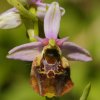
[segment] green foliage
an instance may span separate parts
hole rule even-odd
[[[87,100],[91,87],[91,83],[89,83],[85,88],[81,97],[80,100]]]
[[[88,63],[76,62],[72,62],[70,63],[71,71],[71,77],[74,83],[74,87],[71,92],[61,97],[60,96],[60,100],[79,100],[82,91],[83,91],[85,85],[90,80],[92,84],[92,88],[88,98],[88,100],[99,100],[100,98],[100,3],[98,0],[94,0],[90,1],[86,0],[59,0],[60,1],[60,5],[64,7],[66,11],[65,17],[64,15],[62,18],[60,32],[60,36],[62,37],[69,36],[71,40],[83,47],[87,48],[90,51],[93,58],[93,62]],[[21,26],[15,29],[9,30],[0,30],[0,100],[45,100],[45,98],[40,96],[36,93],[35,93],[30,84],[30,73],[31,65],[32,64],[19,61],[14,61],[6,59],[6,56],[9,50],[18,45],[20,45],[24,43],[29,42],[26,36],[25,37],[26,31],[24,25]],[[7,9],[11,7],[9,4],[7,4],[6,0],[0,0],[0,12],[2,12]],[[55,0],[45,0],[43,1],[49,2]],[[23,16],[23,10],[21,13],[22,13]],[[26,14],[27,12],[25,8]],[[27,18],[30,19],[32,18]]]

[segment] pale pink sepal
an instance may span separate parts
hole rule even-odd
[[[42,44],[40,43],[42,42],[31,42],[33,43],[29,43],[18,46],[14,48],[8,52],[9,54],[8,53],[7,58],[12,59],[16,59],[24,61],[33,61],[34,59],[34,57],[35,59],[37,55],[38,56],[41,52],[43,48]]]
[[[9,29],[19,27],[17,26],[21,25],[22,21],[21,20],[20,14],[19,14],[17,9],[15,8],[11,8],[13,9],[10,9],[5,12],[1,14],[0,15],[0,29]]]
[[[37,4],[43,1],[41,0],[28,0],[28,3],[31,4]]]
[[[50,6],[45,16],[44,21],[44,29],[46,38],[50,39],[51,38],[57,39],[57,37],[59,30],[60,26],[61,14],[59,4],[57,2],[53,2]]]
[[[33,3],[37,3],[43,1],[41,0],[29,0]]]
[[[37,12],[37,17],[42,20],[43,20],[45,16],[47,11],[48,11],[48,8],[52,5],[50,4],[39,2],[35,4],[37,5],[37,10],[36,14]],[[61,15],[62,17],[65,13],[65,9],[61,7],[60,8]]]
[[[92,60],[92,59],[89,53],[86,49],[84,49],[77,45],[71,42],[64,42],[62,46],[61,47],[62,53],[65,57],[66,56],[67,59],[70,60],[83,61],[87,61],[85,62],[90,61]]]

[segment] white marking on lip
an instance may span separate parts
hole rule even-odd
[[[47,73],[47,77],[50,78],[48,74],[49,74],[50,71],[53,72],[55,78],[55,71],[51,69],[51,71],[50,69]]]

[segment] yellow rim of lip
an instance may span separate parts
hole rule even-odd
[[[55,97],[53,96],[57,96],[53,93],[47,93],[44,95],[50,98]]]

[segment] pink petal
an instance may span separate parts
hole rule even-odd
[[[41,38],[37,36],[35,36],[35,37],[38,41],[42,43],[43,47],[44,46],[48,45],[49,41],[49,39],[45,38]]]
[[[52,38],[56,39],[58,34],[60,25],[61,15],[59,4],[57,2],[53,2],[50,6],[45,16],[44,21],[44,29],[46,38],[50,38],[48,39]]]
[[[71,42],[67,42],[63,43],[63,45],[61,47],[62,52],[64,56],[66,56],[67,59],[72,60],[85,61],[91,61],[92,59],[88,51],[75,44]]]
[[[63,43],[67,41],[69,37],[64,37],[66,38],[58,39],[57,38],[56,42],[58,46],[62,46]]]
[[[10,9],[5,12],[1,14],[0,15],[0,29],[8,29],[15,28],[22,24],[21,18],[19,12],[18,14],[18,10],[15,8],[11,8],[13,9]]]
[[[49,8],[51,4],[44,3],[40,2],[38,2],[37,4],[36,2],[37,8],[37,13],[38,19],[39,17],[42,21],[43,20],[48,9],[46,8]],[[62,17],[65,13],[65,9],[61,7],[60,8],[61,15]]]
[[[47,6],[46,5],[44,6],[37,6],[37,10],[36,14],[37,16],[40,20],[44,20],[44,17],[47,11]]]
[[[26,61],[33,61],[35,57],[39,55],[41,52],[43,47],[42,46],[41,42],[31,42],[33,43],[29,43],[18,46],[14,48],[8,52],[9,54],[8,53],[7,58],[12,59],[16,59]]]
[[[36,3],[34,4],[39,3],[43,0],[29,0],[30,3]]]

